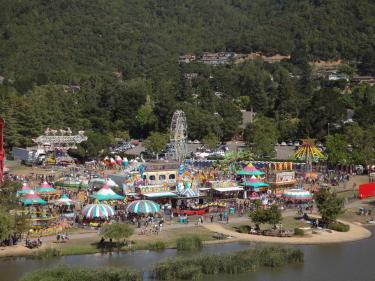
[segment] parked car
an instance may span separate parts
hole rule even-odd
[[[282,141],[280,145],[282,146],[286,146],[287,145],[286,142],[283,141],[283,143]]]
[[[200,144],[200,141],[198,140],[194,140],[193,143],[196,144]]]
[[[294,146],[300,146],[300,145],[299,141],[295,141],[294,144]]]

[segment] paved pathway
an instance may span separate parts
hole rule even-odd
[[[226,235],[232,237],[229,241],[240,241],[263,242],[271,243],[294,244],[314,244],[335,243],[346,242],[364,239],[371,236],[371,232],[367,229],[361,226],[344,221],[341,221],[346,224],[350,225],[350,232],[339,232],[333,231],[330,233],[326,231],[321,231],[317,234],[312,234],[301,237],[274,237],[258,235],[239,233],[232,230],[226,229],[223,225],[218,223],[208,224],[203,224],[203,227],[213,232],[221,233]]]

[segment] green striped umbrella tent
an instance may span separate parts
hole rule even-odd
[[[75,204],[75,202],[71,199],[69,198],[67,194],[63,194],[59,199],[54,202],[55,205],[66,206],[70,206]]]
[[[132,202],[127,206],[126,211],[130,213],[141,214],[154,214],[160,212],[160,208],[159,204],[149,200],[137,200]]]
[[[111,200],[123,200],[124,198],[124,196],[119,195],[114,192],[106,183],[98,192],[92,195],[91,194],[91,198],[94,198],[100,201]]]
[[[109,205],[105,204],[89,204],[84,207],[81,212],[82,216],[88,219],[99,218],[108,218],[112,217],[115,213],[114,209]]]

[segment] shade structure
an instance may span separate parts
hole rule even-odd
[[[101,218],[108,218],[112,217],[115,213],[114,209],[110,206],[106,204],[89,204],[84,207],[81,212],[82,216],[88,219]]]
[[[264,173],[258,170],[250,163],[249,164],[245,166],[242,170],[237,173],[237,175],[247,175],[256,176],[263,175]]]
[[[180,194],[186,197],[197,197],[197,195],[191,188],[187,188]]]
[[[28,183],[24,182],[22,185],[22,186],[21,190],[17,191],[17,195],[21,195],[23,194],[30,193],[32,190]]]
[[[19,200],[21,201],[23,205],[45,205],[47,202],[41,198],[33,191],[30,192],[25,194],[24,194],[22,198]]]
[[[100,201],[111,200],[123,200],[124,198],[124,196],[119,195],[114,192],[106,183],[98,192],[90,196]]]
[[[303,201],[307,201],[312,199],[312,195],[310,192],[303,189],[288,189],[283,191],[282,197],[287,200],[294,200]]]
[[[36,192],[40,193],[55,192],[56,190],[52,187],[45,181],[39,186],[40,187],[36,189]]]
[[[160,208],[159,204],[149,200],[137,200],[132,202],[127,206],[126,211],[130,213],[141,214],[154,214],[160,212]]]
[[[70,206],[75,204],[75,201],[74,201],[67,196],[69,195],[63,194],[59,199],[54,202],[55,205],[66,206]]]

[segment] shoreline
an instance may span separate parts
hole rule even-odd
[[[220,241],[247,242],[266,243],[282,244],[295,245],[308,245],[331,244],[351,242],[366,239],[372,236],[372,232],[363,226],[352,223],[342,220],[337,220],[350,226],[350,230],[347,232],[339,232],[331,230],[328,232],[323,230],[316,234],[310,234],[302,236],[284,237],[277,237],[240,233],[226,228],[219,224],[210,224],[202,225],[209,230],[215,232],[223,233],[225,235],[233,237],[233,238],[222,240],[217,240]],[[210,243],[217,241],[206,241]]]
[[[366,239],[372,236],[371,231],[364,226],[342,220],[338,220],[341,222],[350,225],[350,230],[347,232],[340,232],[334,231],[328,232],[323,230],[317,234],[309,234],[304,236],[284,237],[276,237],[241,233],[225,228],[221,223],[203,224],[202,227],[208,231],[221,233],[232,238],[217,240],[210,240],[202,241],[204,245],[221,244],[227,243],[246,242],[265,244],[294,245],[310,245],[329,244],[346,243]],[[22,245],[13,246],[7,253],[1,251],[7,250],[4,246],[0,248],[0,259],[27,258],[39,258],[35,255],[38,251],[53,248],[58,248],[58,244],[51,242],[46,242],[41,248],[31,250]],[[66,251],[65,254],[63,249],[61,256],[85,255],[90,254],[107,253],[111,251],[104,251],[100,249],[92,248],[88,247],[87,249],[79,249],[75,251]],[[143,245],[138,245],[131,249],[123,249],[119,252],[146,251],[156,251],[147,248],[148,243],[146,241]],[[85,238],[71,239],[75,241],[83,240],[82,246],[83,245],[91,246]],[[166,246],[165,249],[175,249],[175,246]],[[94,234],[91,238],[97,238]]]

